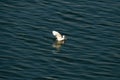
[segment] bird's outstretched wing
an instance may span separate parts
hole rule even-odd
[[[53,34],[58,40],[62,38],[62,36],[59,32],[55,31],[52,31]]]

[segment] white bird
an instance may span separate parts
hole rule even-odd
[[[60,33],[56,31],[52,31],[53,35],[57,38],[57,41],[61,41],[65,40],[65,36],[60,34]]]

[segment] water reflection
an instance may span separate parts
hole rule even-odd
[[[58,52],[64,43],[64,40],[60,41],[57,41],[57,40],[53,43],[53,47],[56,48],[56,49]]]

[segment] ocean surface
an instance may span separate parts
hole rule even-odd
[[[120,80],[120,0],[0,0],[0,80]],[[62,43],[57,42],[55,37],[51,34],[53,30],[57,31],[66,36],[66,40]]]

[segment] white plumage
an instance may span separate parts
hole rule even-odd
[[[65,38],[64,34],[63,37],[59,32],[55,31],[52,31],[53,35],[57,38],[58,41],[63,41]]]

